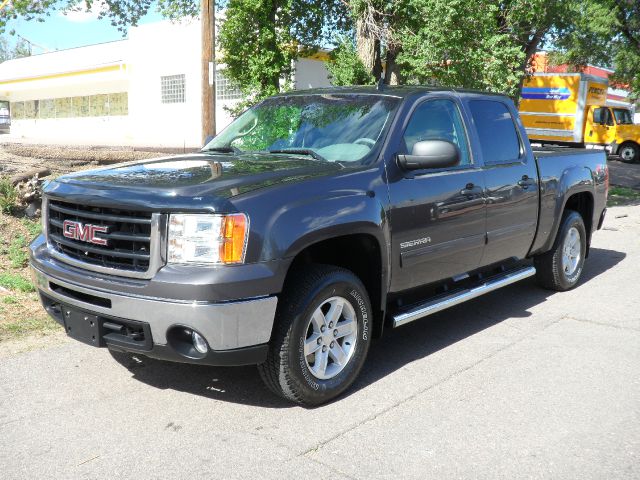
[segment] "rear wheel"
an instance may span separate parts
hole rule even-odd
[[[580,214],[568,209],[563,215],[559,231],[553,246],[551,250],[534,258],[538,283],[545,288],[560,291],[570,290],[577,285],[583,269],[586,252],[587,236],[584,222]]]
[[[640,145],[630,142],[628,142],[621,145],[618,151],[618,153],[621,159],[626,162],[640,162]]]
[[[309,265],[295,272],[288,281],[279,302],[275,328],[266,362],[258,366],[262,379],[273,392],[289,400],[306,405],[317,405],[335,398],[351,385],[360,371],[367,355],[370,341],[369,326],[371,308],[366,290],[359,279],[351,272],[342,268],[323,265]]]

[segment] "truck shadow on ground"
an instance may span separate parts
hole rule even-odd
[[[544,290],[536,286],[534,278],[524,281],[395,330],[387,330],[383,338],[372,344],[366,364],[359,378],[344,396],[349,396],[414,361],[423,358],[510,318],[527,318],[531,316],[530,307],[543,303],[552,295],[561,294]],[[166,362],[135,355],[111,352],[113,357],[131,373],[135,379],[158,389],[170,389],[202,396],[215,400],[272,408],[289,408],[293,405],[273,395],[263,384],[255,367],[213,367]],[[626,253],[610,250],[593,248],[584,270],[582,283],[587,282],[615,266],[626,257]]]

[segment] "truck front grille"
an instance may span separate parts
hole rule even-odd
[[[113,269],[125,272],[142,274],[149,271],[152,257],[152,229],[153,217],[151,213],[92,206],[49,200],[47,204],[48,243],[55,251],[76,262],[84,264],[90,269]],[[102,245],[90,241],[80,233],[74,237],[73,231],[86,232],[87,226],[103,227],[94,236]],[[64,235],[64,226],[67,221],[67,236]]]

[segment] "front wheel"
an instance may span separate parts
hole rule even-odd
[[[623,161],[633,163],[640,162],[640,146],[634,143],[628,142],[621,145],[619,149],[618,153],[620,157]]]
[[[538,283],[545,288],[558,291],[564,291],[572,289],[577,285],[583,269],[586,254],[587,238],[586,229],[581,214],[568,209],[563,215],[557,237],[551,250],[534,258]]]
[[[279,302],[274,332],[266,362],[258,366],[261,377],[272,391],[289,400],[306,405],[319,405],[336,397],[351,385],[362,368],[369,348],[370,338],[371,307],[367,293],[361,281],[350,271],[342,268],[324,265],[310,265],[297,270],[287,282]]]

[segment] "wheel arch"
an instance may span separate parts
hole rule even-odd
[[[362,282],[369,296],[373,311],[373,336],[378,339],[382,334],[386,305],[387,277],[388,271],[384,255],[386,251],[377,237],[371,233],[359,232],[323,238],[307,245],[297,252],[290,266],[285,279],[285,283],[291,274],[309,264],[322,264],[342,267],[354,273]]]

